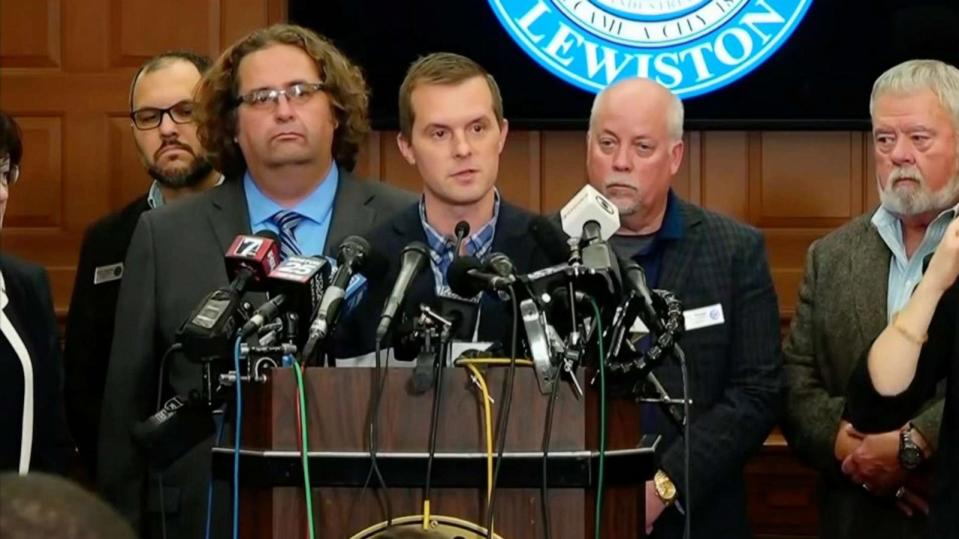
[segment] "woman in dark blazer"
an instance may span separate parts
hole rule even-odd
[[[868,432],[886,432],[904,424],[934,391],[938,382],[946,378],[947,388],[939,439],[935,492],[931,504],[930,527],[934,538],[956,538],[959,527],[959,399],[959,307],[959,215],[947,229],[923,277],[909,301],[872,345],[867,360],[861,363],[851,380],[847,405],[847,417],[858,430]],[[904,438],[900,445],[900,459],[912,452],[916,460],[921,460],[921,453],[929,454],[928,448],[909,447]],[[914,495],[904,486],[894,494],[897,499]]]
[[[43,268],[19,260],[0,251],[0,470],[18,470],[22,475],[33,469],[65,473],[69,464],[72,447],[65,420],[62,389],[62,371],[56,325],[48,279]],[[7,115],[0,111],[0,233],[10,188],[18,179],[22,149],[18,125]]]

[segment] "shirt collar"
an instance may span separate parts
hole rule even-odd
[[[498,190],[494,189],[494,201],[493,214],[490,220],[464,240],[466,255],[480,257],[486,254],[492,246],[496,225],[498,219],[501,200]],[[419,213],[422,226],[426,235],[427,242],[433,255],[441,258],[449,254],[451,258],[455,247],[455,241],[443,235],[430,225],[427,219],[425,205],[425,196],[421,196],[419,204]]]
[[[332,210],[339,179],[338,168],[334,161],[329,171],[322,182],[307,197],[292,208],[284,208],[262,193],[248,170],[244,175],[244,184],[250,216],[251,227],[255,229],[260,225],[270,220],[275,213],[284,210],[291,210],[314,222],[319,224],[323,223]]]
[[[871,218],[871,223],[877,230],[892,229],[901,243],[901,222],[899,217],[885,208],[884,206],[880,205]],[[942,211],[930,224],[931,225],[942,220],[949,220],[959,215],[959,203],[957,205]]]
[[[159,182],[155,180],[152,183],[147,196],[147,202],[150,209],[155,209],[164,205],[165,201]],[[225,179],[225,176],[221,174],[216,182],[215,186],[221,185]]]
[[[685,228],[684,218],[681,207],[673,190],[670,189],[667,199],[667,204],[662,225],[655,235],[657,240],[663,239],[678,240],[684,238]]]

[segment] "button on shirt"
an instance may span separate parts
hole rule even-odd
[[[450,290],[447,279],[447,271],[455,256],[455,240],[447,237],[435,230],[427,221],[425,202],[425,198],[421,197],[419,208],[421,223],[425,233],[430,254],[436,293],[438,297],[459,297]],[[500,198],[498,191],[494,191],[493,217],[476,232],[464,240],[466,256],[473,256],[481,259],[490,252],[495,234],[495,230],[499,212]],[[475,302],[479,301],[478,297],[469,299]]]
[[[881,206],[872,217],[871,222],[891,252],[887,296],[887,319],[891,321],[892,317],[906,305],[916,285],[922,277],[924,260],[934,252],[951,220],[959,214],[959,205],[939,214],[929,225],[922,241],[910,259],[907,255],[903,239],[902,224],[898,217]]]
[[[324,180],[307,197],[291,208],[284,208],[262,193],[247,170],[243,178],[251,227],[253,233],[265,230],[269,230],[279,235],[279,231],[272,219],[273,215],[280,211],[287,210],[295,211],[304,217],[294,231],[296,242],[303,256],[321,256],[325,252],[326,242],[331,222],[333,207],[339,181],[337,165],[333,163]]]

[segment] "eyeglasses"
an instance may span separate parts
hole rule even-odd
[[[195,104],[191,101],[182,101],[167,108],[146,107],[133,111],[129,115],[137,129],[142,130],[148,130],[156,128],[162,123],[163,116],[168,114],[173,122],[179,124],[187,124],[193,121],[193,112]]]
[[[20,169],[19,165],[12,165],[9,158],[6,158],[0,161],[0,183],[5,189],[15,184],[19,176]]]
[[[308,101],[310,97],[324,88],[324,84],[320,82],[315,83],[299,83],[291,85],[284,89],[269,88],[254,90],[237,98],[237,105],[244,103],[253,108],[260,109],[265,109],[278,104],[280,96],[284,96],[291,104],[302,104]]]

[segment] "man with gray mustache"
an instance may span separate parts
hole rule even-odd
[[[778,306],[762,234],[753,227],[683,201],[671,188],[684,154],[683,105],[677,96],[659,83],[640,78],[621,81],[603,90],[594,101],[587,138],[587,174],[589,183],[612,201],[620,211],[620,229],[610,240],[620,255],[642,265],[649,287],[671,290],[687,309],[707,313],[707,321],[697,327],[688,326],[681,342],[690,363],[689,395],[692,400],[688,462],[681,431],[654,405],[641,405],[642,432],[663,436],[657,447],[655,478],[645,484],[645,519],[647,535],[654,539],[684,537],[685,507],[692,509],[691,531],[693,536],[733,538],[751,537],[746,514],[746,491],[742,466],[760,448],[776,421],[781,397],[782,379]],[[671,396],[682,395],[682,377],[677,362],[667,360],[653,370]]]
[[[883,329],[893,321],[922,276],[924,260],[934,251],[950,221],[956,217],[959,200],[959,69],[935,60],[911,60],[890,68],[875,81],[870,102],[877,181],[881,204],[876,210],[854,220],[814,243],[808,252],[804,279],[790,333],[785,343],[786,397],[783,429],[789,444],[801,459],[821,472],[820,537],[910,538],[923,536],[928,511],[930,458],[936,451],[942,408],[942,392],[899,430],[867,436],[842,419],[848,381],[855,365]]]

